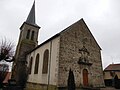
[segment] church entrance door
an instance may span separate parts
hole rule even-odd
[[[84,69],[83,72],[83,84],[84,86],[88,86],[88,73],[87,69]]]

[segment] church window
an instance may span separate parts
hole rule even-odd
[[[37,54],[35,62],[35,65],[34,74],[38,74],[39,62],[39,54]]]
[[[26,39],[29,39],[30,34],[30,30],[27,31]]]
[[[47,74],[48,70],[48,64],[49,54],[49,50],[47,48],[44,53],[43,62],[43,67],[42,72],[43,74]]]
[[[31,74],[32,68],[33,57],[31,57],[29,64],[29,74]]]
[[[34,31],[32,31],[31,40],[34,40]]]

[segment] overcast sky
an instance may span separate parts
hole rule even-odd
[[[102,60],[104,69],[108,64],[112,63],[120,63],[120,37],[120,0],[36,0],[36,20],[37,24],[41,27],[39,35],[39,43],[40,43],[46,40],[57,33],[61,31],[70,25],[79,20],[82,18],[84,19],[90,30],[101,47],[102,49]],[[19,28],[25,20],[26,20],[30,10],[33,3],[33,0],[0,0],[0,39],[4,37],[12,41],[16,44],[17,44],[18,39],[20,30],[19,29]]]

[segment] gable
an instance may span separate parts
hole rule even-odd
[[[91,32],[87,25],[83,19],[81,19],[81,21],[85,27],[86,29],[87,27],[87,31],[90,33],[91,37],[94,41],[100,50],[101,50],[101,48],[97,42],[95,38]]]
[[[60,41],[59,58],[59,69],[58,74],[59,72],[58,86],[63,86],[63,87],[67,86],[67,82],[66,78],[68,78],[68,73],[71,68],[71,70],[75,70],[74,72],[76,76],[76,78],[79,78],[80,72],[84,70],[82,69],[86,69],[89,71],[87,72],[92,72],[92,76],[94,76],[93,80],[94,79],[95,80],[99,77],[97,76],[96,78],[96,74],[97,75],[101,76],[97,82],[97,83],[95,82],[94,81],[94,85],[98,85],[98,83],[102,83],[104,82],[100,79],[103,78],[102,65],[101,59],[101,55],[100,51],[101,49],[93,36],[89,29],[85,23],[83,19],[80,20],[68,27],[60,33]],[[77,83],[75,84],[79,86],[79,83]],[[75,81],[78,82],[79,82],[79,79]],[[91,68],[93,69],[88,69]],[[63,76],[65,77],[62,77]]]
[[[71,25],[62,31],[61,32],[61,36],[63,32],[64,33],[65,32],[69,34],[70,30],[71,32],[77,34],[73,37],[80,36],[79,39],[83,39],[81,40],[84,44],[85,43],[87,39],[88,39],[90,43],[94,43],[95,46],[96,44],[97,49],[98,47],[100,51],[101,49],[101,48],[95,39],[93,35],[88,27],[83,19],[80,19],[80,20]],[[80,32],[80,33],[79,34],[79,32]],[[77,35],[78,34],[80,35]],[[66,36],[66,38],[67,38],[67,37]],[[81,38],[82,37],[84,38]],[[83,40],[84,40],[84,41],[83,42]]]
[[[120,71],[120,64],[111,64],[105,68],[104,71]]]

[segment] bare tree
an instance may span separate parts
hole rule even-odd
[[[11,62],[15,59],[13,58],[14,52],[14,46],[12,42],[7,40],[5,39],[7,38],[3,39],[0,41],[0,62],[4,62],[2,61],[7,62]],[[2,86],[3,80],[4,80],[7,74],[9,65],[5,64],[1,64],[0,71],[0,89]]]
[[[13,48],[14,50],[14,46],[12,42],[5,40],[7,39],[2,39],[0,43],[0,61],[4,60],[8,62],[12,62],[14,60],[13,56],[14,52]]]

